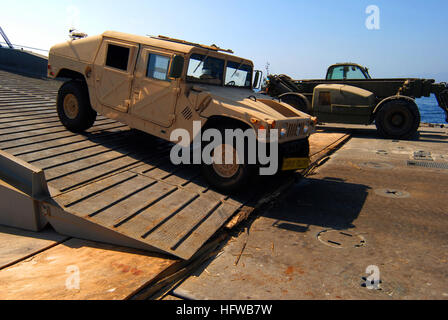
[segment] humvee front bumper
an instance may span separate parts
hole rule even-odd
[[[308,168],[310,164],[309,149],[309,142],[308,137],[303,139],[283,143],[279,145],[279,159],[281,159],[280,169],[283,171],[295,170],[304,169]]]

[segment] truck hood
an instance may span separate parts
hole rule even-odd
[[[221,108],[228,109],[235,112],[249,114],[260,119],[265,120],[269,119],[274,120],[284,120],[292,118],[311,118],[308,114],[302,112],[285,103],[283,103],[278,100],[274,100],[270,97],[262,94],[256,93],[250,89],[222,87],[209,85],[201,85],[199,86],[194,85],[194,89],[209,93],[213,103],[219,105]]]

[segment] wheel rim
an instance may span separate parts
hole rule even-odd
[[[403,125],[405,122],[405,117],[400,113],[396,113],[392,115],[391,119],[391,123],[393,126],[398,128],[399,127],[403,126]]]
[[[75,119],[77,116],[79,112],[79,107],[77,98],[72,94],[68,94],[64,97],[63,106],[64,112],[66,116],[70,119]]]
[[[213,162],[212,166],[217,175],[224,178],[230,178],[234,176],[238,172],[240,165],[238,162],[237,151],[230,145],[223,144],[216,147],[213,152]],[[232,163],[225,164],[226,154],[232,155]],[[222,158],[219,157],[220,154]]]

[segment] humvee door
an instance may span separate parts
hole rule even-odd
[[[174,114],[176,101],[180,92],[179,83],[176,79],[169,79],[169,72],[173,54],[143,46],[138,59],[132,91],[131,104],[130,113],[135,116],[141,119],[150,121],[158,125],[165,127],[170,127],[175,118]]]
[[[127,112],[130,104],[130,100],[131,87],[135,62],[138,51],[138,45],[123,41],[114,40],[105,38],[103,42],[94,63],[94,76],[96,97],[101,104],[123,112]]]

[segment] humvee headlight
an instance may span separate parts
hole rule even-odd
[[[309,129],[308,123],[307,125],[306,123],[303,127],[303,132],[304,134],[308,133]],[[301,134],[300,133],[300,126],[297,130],[297,135]]]
[[[282,137],[286,136],[287,132],[287,129],[285,128],[281,128],[279,132],[280,133],[280,137]]]

